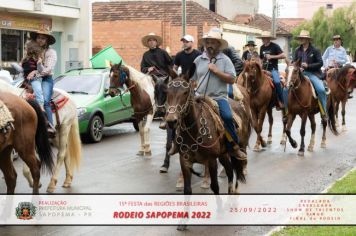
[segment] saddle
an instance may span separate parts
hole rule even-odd
[[[315,99],[317,99],[317,94],[313,84],[310,80],[308,76],[305,76],[305,77],[310,84],[312,89],[312,94]]]
[[[13,122],[14,122],[14,118],[13,118],[11,113],[6,105],[0,100],[0,133],[7,133],[10,128],[14,129]]]

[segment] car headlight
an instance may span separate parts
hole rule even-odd
[[[77,108],[77,113],[78,117],[80,117],[84,115],[87,111],[87,109],[85,108]]]

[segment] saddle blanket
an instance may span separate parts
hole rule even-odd
[[[14,118],[13,118],[11,113],[6,105],[0,100],[0,129],[2,129],[6,127],[11,123],[14,122]]]

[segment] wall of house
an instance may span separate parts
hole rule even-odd
[[[332,12],[334,9],[351,5],[354,0],[333,1],[329,0],[325,1],[326,0],[314,0],[312,1],[297,1],[298,7],[297,6],[298,12],[298,13],[297,17],[302,18],[311,19],[315,12],[321,7],[326,7],[327,4],[332,4],[333,8],[328,11]]]
[[[135,21],[117,21],[107,22],[93,21],[93,55],[106,47],[110,45],[114,48],[127,64],[139,69],[143,53],[148,49],[142,45],[141,38],[151,32],[155,33],[163,38],[163,45],[160,47],[167,50],[171,56],[173,56],[182,49],[182,44],[180,40],[182,31],[181,26],[175,26],[168,22],[157,20],[139,20]],[[194,47],[197,48],[198,37],[201,37],[198,26],[187,26],[186,30],[187,34],[191,34],[195,39]],[[203,24],[203,32],[207,32],[212,26],[207,24]]]

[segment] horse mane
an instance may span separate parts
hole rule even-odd
[[[151,76],[147,74],[145,74],[137,70],[130,66],[126,65],[121,67],[123,68],[123,70],[127,73],[128,71],[128,75],[131,80],[135,83],[139,85],[140,88],[144,89],[149,87],[153,87],[153,80]]]
[[[264,74],[263,72],[262,65],[256,60],[250,62],[254,64],[251,65],[256,65],[257,70],[258,68],[257,74],[258,78],[264,78]]]
[[[346,77],[348,73],[349,69],[355,69],[355,67],[351,65],[345,65],[345,66],[339,69],[340,70],[335,70],[334,72],[336,76],[334,77],[338,80],[345,78],[346,78]]]

